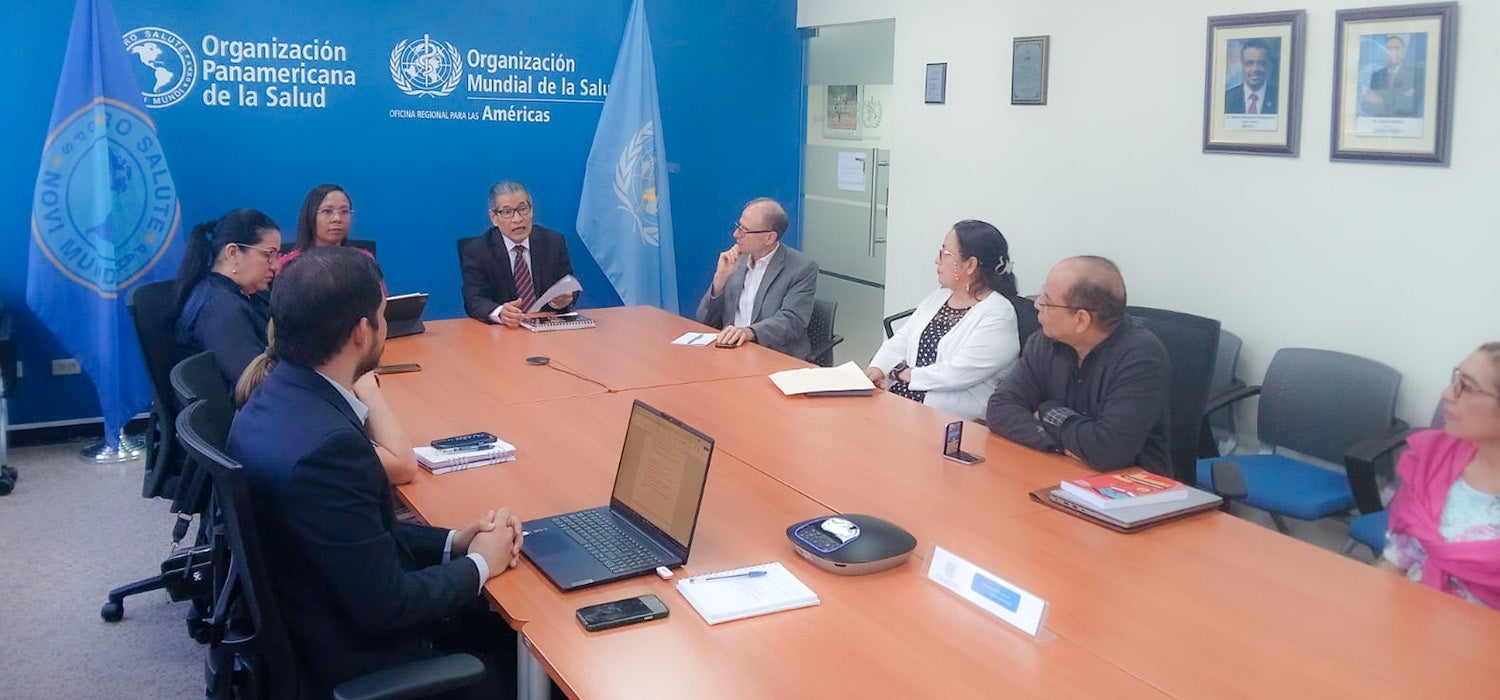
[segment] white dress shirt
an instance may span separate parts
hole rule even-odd
[[[753,323],[753,315],[755,300],[770,262],[779,251],[780,246],[778,242],[770,252],[763,256],[758,263],[752,258],[748,260],[742,293],[739,298],[732,326],[747,327]]]
[[[514,270],[515,248],[520,245],[525,245],[527,249],[521,254],[528,268],[532,272],[534,280],[535,271],[532,262],[532,250],[529,244],[529,236],[519,244],[507,237],[502,236],[506,247],[506,264],[511,267],[514,277]],[[497,306],[488,316],[494,323],[499,323],[502,304]],[[519,290],[516,290],[518,300],[520,296]],[[528,309],[520,309],[524,313]]]

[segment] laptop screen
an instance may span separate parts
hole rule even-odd
[[[640,401],[634,401],[612,496],[613,505],[622,505],[686,549],[691,542],[713,448],[712,439]]]

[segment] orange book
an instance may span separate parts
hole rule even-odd
[[[1149,505],[1186,499],[1188,495],[1186,486],[1179,482],[1138,468],[1129,468],[1092,477],[1062,481],[1059,486],[1065,495],[1087,505],[1102,511],[1131,506]]]

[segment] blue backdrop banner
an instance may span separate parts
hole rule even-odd
[[[577,232],[625,304],[651,305],[676,313],[679,307],[669,190],[665,168],[666,158],[658,101],[656,76],[643,0],[633,0],[619,53],[586,166],[577,220]]]
[[[125,303],[134,286],[172,277],[181,256],[179,199],[151,119],[147,116],[127,50],[108,0],[78,0],[75,6],[64,62],[34,190],[26,297],[29,306],[87,372],[96,388],[104,415],[106,443],[115,448],[123,424],[151,402],[152,390]],[[160,59],[147,48],[136,50],[141,62],[150,63]]]

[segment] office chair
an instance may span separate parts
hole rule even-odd
[[[1034,298],[1019,296],[1007,298],[1013,307],[1017,324],[1017,333],[1020,347],[1024,349],[1027,339],[1040,328],[1037,309],[1034,304]],[[883,318],[885,334],[887,338],[893,337],[896,322],[909,317],[914,314],[916,308],[911,308]]]
[[[1127,307],[1127,314],[1156,335],[1166,348],[1170,364],[1170,384],[1168,430],[1168,445],[1172,470],[1171,477],[1185,483],[1192,483],[1196,469],[1200,427],[1203,422],[1221,330],[1219,321],[1186,313],[1146,307]]]
[[[206,697],[213,699],[297,698],[301,680],[299,666],[264,563],[262,546],[243,469],[215,445],[214,436],[227,435],[232,414],[208,401],[199,401],[185,408],[177,417],[177,434],[187,452],[209,475],[228,551],[228,568],[209,623],[210,649],[206,663]],[[341,700],[417,698],[473,685],[484,676],[484,663],[470,654],[453,654],[412,662],[349,681],[335,688],[332,696]]]
[[[1243,341],[1234,333],[1221,329],[1216,357],[1210,384],[1209,403],[1245,386],[1245,382],[1237,377],[1237,365]],[[1231,454],[1237,445],[1237,438],[1234,411],[1232,407],[1226,406],[1207,415],[1200,431],[1199,457],[1208,458]]]
[[[886,338],[893,337],[895,328],[894,324],[898,321],[909,317],[914,314],[916,308],[911,308],[888,316],[883,319],[883,324]]]
[[[175,422],[177,407],[170,381],[170,373],[181,353],[175,341],[176,306],[175,281],[163,281],[142,285],[132,290],[127,303],[153,391],[153,400],[147,444],[146,466],[142,495],[147,498],[167,498],[173,501],[171,510],[179,515],[174,527],[173,552],[163,563],[160,574],[112,589],[99,613],[105,621],[116,622],[123,618],[123,602],[127,596],[166,588],[174,601],[190,598],[199,593],[193,578],[193,557],[180,558],[177,543],[181,541],[197,511],[178,500],[184,486],[182,475],[185,469],[185,457],[175,437]],[[189,629],[196,634],[194,623],[190,620]]]
[[[1345,554],[1351,553],[1356,545],[1363,544],[1378,557],[1382,552],[1388,527],[1388,513],[1381,492],[1381,480],[1393,477],[1395,458],[1409,436],[1424,428],[1410,428],[1361,442],[1350,448],[1343,459],[1350,487],[1360,514],[1351,519],[1349,525],[1349,539],[1340,551]],[[1431,428],[1441,429],[1444,424],[1440,399],[1430,422]]]
[[[1283,454],[1281,450],[1291,450],[1329,464],[1341,464],[1344,453],[1361,441],[1381,437],[1406,428],[1406,424],[1394,418],[1394,407],[1401,376],[1394,369],[1371,360],[1340,352],[1300,348],[1283,348],[1273,357],[1262,385],[1245,387],[1209,405],[1208,412],[1258,394],[1258,432],[1261,454],[1224,457],[1237,463],[1243,471],[1248,494],[1243,503],[1268,512],[1281,532],[1288,533],[1284,516],[1309,521],[1346,513],[1357,504],[1347,475]],[[1199,459],[1197,467],[1197,484],[1208,489],[1213,459]]]
[[[813,310],[808,327],[808,332],[811,348],[807,360],[823,367],[830,367],[833,363],[833,348],[845,340],[842,336],[834,333],[834,326],[838,302],[815,298]]]

